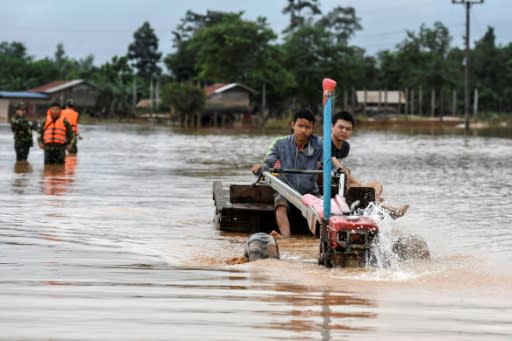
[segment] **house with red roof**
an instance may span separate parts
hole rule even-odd
[[[253,108],[253,103],[252,98],[256,91],[249,87],[239,83],[216,83],[204,89],[206,96],[206,104],[202,116],[202,125],[219,126],[230,125],[236,121],[243,121],[249,119]]]
[[[56,80],[51,82],[29,90],[31,92],[46,94],[49,99],[49,103],[57,101],[63,105],[68,100],[72,100],[75,107],[83,109],[91,108],[95,108],[98,94],[98,90],[97,87],[87,81],[80,79],[74,80]]]
[[[79,112],[88,111],[92,112],[96,106],[98,91],[97,87],[84,80],[79,79],[75,80],[57,80],[26,91],[0,91],[0,122],[7,122],[11,116],[15,113],[15,105],[19,102],[23,102],[27,108],[27,118],[34,120],[39,119],[46,114],[49,105],[53,102],[58,102],[63,106],[67,100],[72,100],[75,106]]]

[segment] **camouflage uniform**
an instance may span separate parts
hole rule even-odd
[[[61,115],[65,115],[63,116],[69,121],[72,126],[75,137],[68,150],[69,154],[77,154],[78,151],[77,146],[78,136],[79,138],[78,127],[79,113],[75,110],[74,105],[74,103],[72,99],[68,99],[66,102],[66,108],[62,110]]]
[[[73,140],[72,146],[69,150],[69,153],[72,154],[77,154],[78,151],[77,146],[77,141],[78,139],[76,135],[75,138]]]
[[[31,123],[23,116],[19,115],[16,115],[10,120],[11,128],[14,134],[14,148],[16,153],[16,157],[17,161],[27,160],[30,149],[33,145],[33,140]]]
[[[44,144],[44,164],[65,164],[66,149],[69,144],[73,143],[74,137],[71,124],[64,118],[64,124],[66,127],[66,143],[64,144],[50,143],[52,144]],[[43,144],[43,140],[44,128],[46,124],[46,119],[42,123],[40,127],[39,132],[38,142],[40,145]]]

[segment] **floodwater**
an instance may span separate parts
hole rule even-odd
[[[512,340],[512,139],[461,135],[407,134],[382,131],[359,130],[351,140],[351,157],[347,162],[356,176],[364,180],[380,179],[384,184],[384,198],[391,204],[409,203],[411,207],[402,219],[384,221],[381,229],[388,235],[414,232],[426,239],[433,259],[394,264],[387,269],[327,269],[316,264],[318,240],[305,236],[279,241],[282,259],[230,265],[229,259],[241,255],[246,235],[218,232],[213,226],[212,182],[219,179],[226,183],[249,183],[255,180],[248,170],[253,162],[260,160],[275,135],[229,132],[185,132],[159,126],[115,125],[82,125],[78,156],[68,159],[64,167],[44,167],[42,150],[33,147],[27,164],[16,164],[9,127],[4,124],[0,128],[0,340],[441,340]]]

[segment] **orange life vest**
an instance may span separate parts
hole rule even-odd
[[[56,120],[47,119],[45,123],[44,129],[43,140],[44,144],[65,144],[67,135],[67,129],[64,123],[64,118],[61,114],[60,117]]]
[[[78,135],[78,112],[77,112],[71,108],[67,108],[62,110],[61,115],[69,121],[72,127],[73,131],[75,135]]]

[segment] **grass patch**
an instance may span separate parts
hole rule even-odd
[[[483,113],[478,113],[477,118],[471,120],[473,121],[482,123],[486,123],[492,126],[507,125],[512,125],[512,113],[504,113],[490,112],[487,112]]]
[[[269,118],[265,123],[264,128],[267,129],[282,129],[284,130],[290,127],[290,125],[292,118],[290,115],[289,117],[279,118]]]

